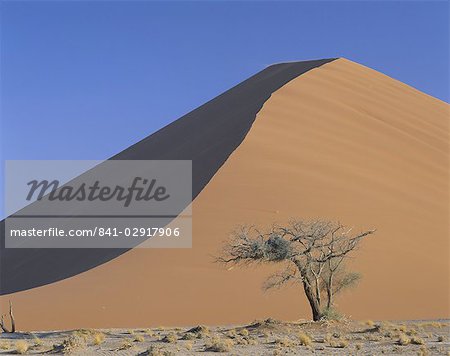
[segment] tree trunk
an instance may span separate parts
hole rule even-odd
[[[330,309],[332,306],[333,300],[332,302],[333,292],[332,294],[333,283],[332,274],[330,274],[330,275],[327,288],[327,309]]]
[[[320,309],[320,305],[317,299],[309,282],[304,278],[303,281],[303,287],[311,308],[313,319],[313,321],[318,321],[322,318],[322,314]]]
[[[316,276],[315,278],[315,291],[317,299],[318,305],[321,305],[321,298],[319,280]]]

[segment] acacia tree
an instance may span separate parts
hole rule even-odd
[[[352,274],[345,271],[343,262],[365,237],[375,232],[375,230],[370,230],[358,233],[352,233],[352,229],[347,228],[342,224],[326,220],[315,220],[311,221],[293,220],[285,226],[274,225],[268,231],[261,231],[253,226],[243,226],[232,233],[230,240],[225,243],[223,251],[216,261],[221,263],[243,265],[255,263],[284,263],[286,269],[269,277],[264,286],[265,289],[279,287],[289,282],[300,282],[310,305],[314,322],[322,319],[325,308],[331,308],[333,304],[333,296],[347,286],[351,285],[358,279],[356,274]],[[326,304],[322,298],[322,294],[325,290],[327,297]]]

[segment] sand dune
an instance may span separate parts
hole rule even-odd
[[[196,198],[202,190],[235,149],[239,146],[249,130],[262,106],[272,93],[291,80],[312,69],[334,60],[334,58],[310,61],[283,63],[270,66],[158,131],[114,156],[110,160],[192,160],[192,198]],[[67,278],[100,265],[126,252],[128,249],[44,249],[8,249],[0,248],[0,295],[12,293],[44,285]],[[4,246],[4,219],[0,224],[0,246]],[[83,210],[69,213],[77,215],[89,214],[89,212]],[[27,215],[26,206],[21,212]]]
[[[309,317],[309,310],[300,286],[264,294],[260,285],[269,272],[278,266],[227,270],[211,261],[232,228],[241,223],[267,224],[284,221],[291,217],[328,217],[352,225],[357,229],[377,227],[378,232],[364,243],[351,265],[365,276],[359,287],[338,300],[338,306],[345,313],[355,318],[390,319],[449,318],[449,186],[448,159],[449,105],[366,67],[344,59],[338,59],[311,70],[292,80],[273,93],[258,113],[249,133],[193,201],[193,248],[189,250],[132,250],[100,266],[62,281],[2,297],[3,306],[8,298],[14,301],[21,329],[46,329],[82,327],[119,327],[157,325],[191,325],[197,323],[227,324],[268,317],[290,320]]]

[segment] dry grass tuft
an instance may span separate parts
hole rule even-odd
[[[400,334],[398,339],[397,342],[398,345],[405,346],[409,344],[411,340],[404,334]]]
[[[132,340],[128,338],[127,338],[123,340],[117,350],[118,351],[122,350],[126,350],[134,347]]]
[[[424,346],[422,346],[418,351],[418,355],[421,356],[425,356],[429,355],[429,353],[428,349]]]
[[[84,339],[85,342],[87,342],[90,337],[91,339],[92,335],[94,335],[96,331],[91,329],[80,329],[73,331],[72,335],[76,336],[75,337]]]
[[[305,333],[301,332],[299,332],[298,337],[301,345],[306,346],[311,346],[313,343],[311,337]]]
[[[249,335],[249,331],[245,328],[244,328],[240,330],[239,333],[241,336],[247,336]]]
[[[134,339],[132,340],[135,342],[144,342],[145,340],[144,336],[140,335],[135,335]]]
[[[53,345],[53,352],[67,354],[83,348],[86,346],[86,338],[82,335],[79,333],[74,332],[68,338],[63,340],[61,344],[59,344]]]
[[[174,355],[171,351],[165,350],[162,348],[157,347],[153,345],[151,345],[147,350],[143,352],[138,354],[138,356],[170,356]]]
[[[330,340],[332,341],[328,344],[332,347],[335,348],[344,348],[348,346],[349,345],[349,341],[347,339],[340,337],[334,340]]]
[[[191,349],[192,351],[193,346],[193,342],[191,341],[189,341],[185,343],[185,345],[186,349],[190,351]]]
[[[412,337],[410,341],[412,343],[410,344],[420,345],[424,345],[425,343],[423,339],[419,337]]]
[[[5,340],[0,340],[0,349],[3,350],[7,350],[11,348],[11,345],[9,341]]]
[[[218,337],[213,337],[210,342],[205,345],[205,351],[216,352],[230,352],[234,344],[230,339],[223,340]]]
[[[44,342],[39,338],[35,336],[33,336],[33,346],[36,347],[40,347],[44,345]]]
[[[282,338],[279,338],[274,341],[275,345],[279,347],[286,348],[293,347],[294,345],[293,341],[286,337]]]
[[[186,332],[182,337],[181,339],[184,340],[193,340],[197,338],[197,335],[193,333],[189,332]]]
[[[230,338],[237,338],[239,335],[236,330],[237,329],[231,329],[227,331],[226,335]]]
[[[92,337],[92,341],[94,345],[101,345],[105,340],[105,335],[101,332],[96,332]]]
[[[195,335],[196,337],[196,338],[200,339],[209,335],[210,332],[208,327],[201,325],[194,327],[186,331],[185,333],[191,333]]]
[[[380,335],[376,335],[370,334],[371,335],[367,335],[366,338],[369,341],[374,342],[378,342],[382,340],[382,337]]]
[[[162,341],[168,343],[176,343],[177,341],[177,335],[174,333],[172,332],[164,336],[161,340]]]
[[[20,340],[15,343],[15,352],[18,354],[24,354],[28,351],[29,347],[29,345],[27,341],[23,340]]]

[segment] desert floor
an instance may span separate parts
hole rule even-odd
[[[308,321],[284,322],[268,319],[241,326],[214,327],[198,326],[190,328],[177,328],[163,327],[147,329],[105,329],[101,330],[85,329],[66,331],[40,332],[18,332],[14,334],[0,334],[0,355],[23,354],[61,354],[68,353],[78,355],[191,355],[195,354],[208,355],[218,353],[233,355],[277,355],[292,354],[375,355],[383,354],[392,355],[397,354],[420,355],[450,355],[449,337],[450,333],[450,320],[373,322],[369,320],[364,322],[348,321],[312,323]]]

